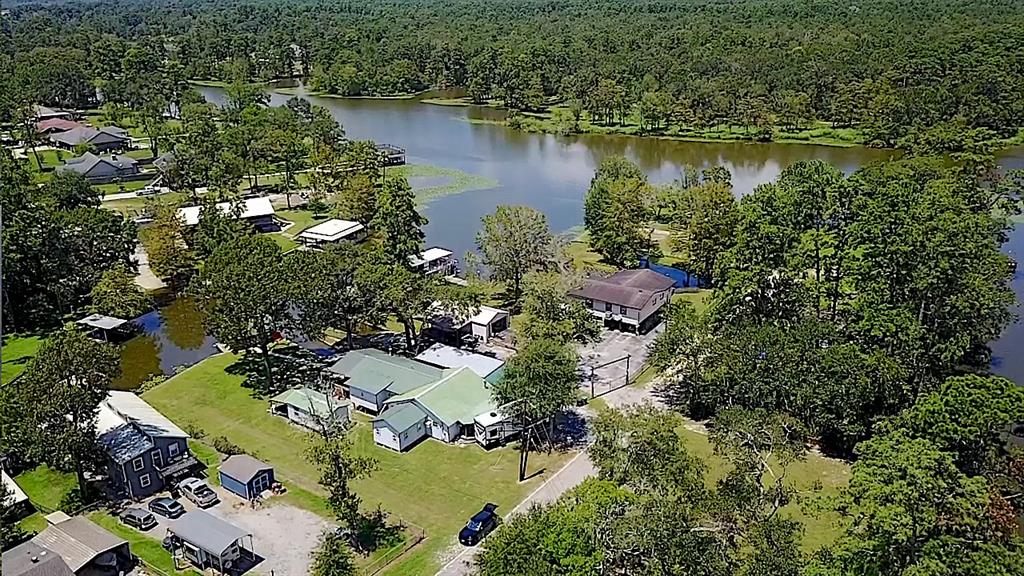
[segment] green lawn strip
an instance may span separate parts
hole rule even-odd
[[[40,465],[34,469],[19,474],[16,478],[16,482],[26,494],[32,503],[47,509],[46,512],[59,509],[64,496],[77,487],[77,481],[73,473],[54,470],[45,465]]]
[[[137,216],[143,213],[150,201],[169,202],[177,202],[187,197],[186,194],[178,192],[170,192],[165,194],[161,194],[157,196],[139,197],[120,200],[104,201],[101,206],[104,208],[116,211],[130,218]]]
[[[268,236],[276,242],[283,252],[287,252],[298,247],[299,243],[294,240],[279,233],[273,233]]]
[[[151,148],[146,147],[144,148],[139,148],[127,151],[124,154],[129,157],[139,160],[151,159],[153,157]]]
[[[461,525],[486,502],[496,502],[503,513],[509,511],[524,497],[566,462],[571,453],[531,454],[530,471],[546,471],[522,484],[517,483],[518,455],[513,448],[505,448],[486,451],[476,445],[454,446],[428,439],[402,455],[377,446],[373,443],[371,426],[360,421],[350,433],[357,453],[378,459],[379,468],[371,478],[357,482],[354,487],[368,509],[381,505],[395,520],[413,524],[426,530],[428,539],[400,560],[397,567],[389,573],[420,574],[438,566],[439,553],[451,544]],[[208,437],[223,435],[239,446],[275,466],[275,474],[291,488],[289,497],[292,503],[307,509],[316,508],[313,497],[322,495],[317,472],[305,459],[303,452],[309,438],[308,433],[267,412],[267,404],[241,385],[245,376],[225,372],[238,359],[234,354],[221,354],[207,359],[146,392],[142,397],[181,426],[191,422],[203,428]]]
[[[27,534],[36,534],[44,530],[49,525],[43,514],[39,512],[35,512],[19,521],[18,523],[20,528]]]
[[[153,180],[135,180],[113,183],[94,185],[94,188],[102,192],[104,196],[113,194],[137,191],[149,185]]]
[[[44,341],[41,336],[30,335],[26,336],[11,335],[4,337],[0,354],[2,361],[0,365],[0,378],[6,384],[24,371],[27,365]]]
[[[163,548],[159,539],[163,536],[163,531],[155,527],[145,534],[125,525],[108,512],[98,511],[89,514],[88,518],[98,525],[128,542],[131,552],[149,565],[168,574],[197,574],[194,570],[175,571],[173,558],[170,553]]]
[[[193,439],[188,439],[189,450],[196,459],[205,465],[205,472],[207,481],[214,485],[220,485],[218,470],[221,460],[221,456],[215,449],[200,441]]]
[[[471,191],[495,188],[499,185],[497,180],[451,168],[447,168],[430,165],[411,164],[387,169],[386,173],[388,177],[402,176],[408,178],[445,178],[446,182],[434,185],[415,187],[413,188],[418,203],[424,204],[440,197]]]
[[[284,232],[292,236],[295,236],[308,228],[332,218],[327,214],[321,214],[315,215],[309,210],[294,209],[292,210],[280,210],[276,212],[277,217],[292,223]]]
[[[672,302],[683,301],[690,302],[698,313],[703,313],[708,308],[711,290],[705,289],[684,289],[686,290],[672,295]]]
[[[603,261],[603,257],[591,249],[589,241],[589,237],[587,233],[583,233],[566,245],[566,253],[577,268],[588,269],[592,269],[597,271],[611,273],[617,271],[616,267]]]

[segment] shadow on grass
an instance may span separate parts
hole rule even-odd
[[[327,385],[327,378],[323,372],[326,365],[314,354],[296,346],[289,346],[272,349],[269,359],[271,378],[269,383],[267,380],[265,360],[259,352],[245,351],[239,360],[227,367],[226,373],[245,376],[242,386],[252,390],[254,396],[269,396],[294,387],[304,386],[320,390]]]

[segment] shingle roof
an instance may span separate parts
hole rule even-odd
[[[125,423],[100,434],[98,439],[111,459],[118,464],[122,464],[153,449],[155,445],[149,437],[144,434],[131,423]]]
[[[51,140],[73,146],[85,143],[94,143],[127,142],[129,139],[125,134],[123,129],[115,127],[104,128],[98,129],[87,126],[81,126],[51,135]]]
[[[113,155],[99,156],[88,152],[79,157],[68,160],[56,169],[60,170],[71,171],[86,174],[102,162],[108,164],[119,170],[131,170],[137,165],[137,161],[133,158],[123,155]]]
[[[2,576],[73,576],[74,573],[63,559],[57,554],[32,541],[28,541],[2,553]]]
[[[202,510],[195,510],[185,514],[178,519],[170,523],[169,530],[178,537],[206,551],[219,556],[234,543],[245,536],[250,536],[250,533],[232,524],[218,518]]]
[[[413,402],[447,426],[458,422],[465,425],[473,422],[476,416],[495,409],[491,395],[491,391],[484,379],[467,367],[445,370],[444,378],[411,391],[388,399],[384,405],[389,406]]]
[[[63,118],[51,118],[37,122],[35,125],[37,132],[43,133],[48,132],[60,132],[83,126],[83,125],[77,122]]]
[[[271,402],[290,405],[300,410],[322,418],[330,418],[332,409],[334,409],[351,404],[349,400],[330,399],[330,405],[326,395],[318,391],[303,387],[287,390],[271,398]]]
[[[383,422],[398,433],[404,432],[417,423],[423,421],[426,417],[426,413],[422,411],[419,407],[411,403],[405,403],[390,407],[374,420],[374,422]]]
[[[110,391],[105,399],[101,402],[97,419],[97,428],[100,443],[104,446],[108,454],[116,463],[121,464],[141,455],[154,448],[151,438],[158,437],[187,438],[189,435],[134,393],[125,391]]]
[[[58,554],[75,573],[102,553],[107,552],[127,543],[127,541],[116,536],[83,517],[77,516],[55,525],[51,525],[34,537],[32,541]]]
[[[237,454],[230,457],[221,464],[219,470],[228,476],[246,484],[262,471],[272,469],[271,466],[255,458],[246,454]]]
[[[574,296],[596,300],[638,309],[643,307],[655,293],[670,289],[675,284],[673,279],[648,269],[623,270],[605,278],[590,278],[582,288],[569,292]]]
[[[348,352],[327,370],[346,377],[350,387],[359,389],[375,395],[386,389],[397,394],[401,394],[442,378],[444,374],[443,370],[412,359],[388,354],[377,349],[362,349]]]

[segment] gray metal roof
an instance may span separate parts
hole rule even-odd
[[[107,531],[83,517],[79,516],[48,527],[31,540],[37,544],[52,551],[61,557],[72,571],[77,572],[92,561],[98,556],[126,544],[126,540],[122,539]]]
[[[246,536],[251,536],[250,533],[232,524],[201,510],[195,510],[185,514],[178,519],[170,523],[168,530],[181,539],[216,556],[220,556],[233,544]]]
[[[398,433],[406,431],[418,422],[423,421],[427,415],[422,409],[413,403],[409,402],[391,406],[378,417],[374,419],[374,422],[383,422],[393,430]]]
[[[245,454],[238,454],[230,457],[220,465],[219,470],[228,476],[242,482],[247,483],[262,471],[272,469],[272,466],[250,456]]]
[[[129,322],[129,320],[98,314],[93,314],[77,321],[76,324],[87,326],[99,329],[112,330],[120,327]]]
[[[74,576],[73,572],[59,555],[31,541],[27,541],[2,553],[2,576]]]

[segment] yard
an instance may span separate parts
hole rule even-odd
[[[43,342],[43,337],[31,335],[27,336],[11,335],[4,337],[2,347],[0,369],[0,378],[4,383],[8,383],[14,378],[22,373]]]
[[[355,487],[367,508],[380,505],[397,519],[417,525],[426,531],[428,539],[390,568],[389,574],[424,574],[436,569],[442,552],[454,543],[456,534],[468,517],[487,502],[499,503],[499,510],[510,510],[572,455],[563,453],[537,454],[531,457],[531,469],[545,472],[520,485],[517,481],[518,456],[512,448],[485,451],[477,446],[451,446],[430,440],[401,455],[374,445],[370,427],[363,421],[350,432],[357,452],[378,459],[379,468],[372,478],[358,482]],[[293,489],[285,501],[321,514],[325,513],[317,472],[305,459],[303,453],[310,434],[268,413],[266,402],[254,397],[249,389],[242,387],[245,374],[232,374],[227,371],[238,358],[230,353],[209,358],[143,394],[148,402],[180,425],[191,423],[201,427],[209,437],[222,435],[254,455],[274,465],[276,474]]]

